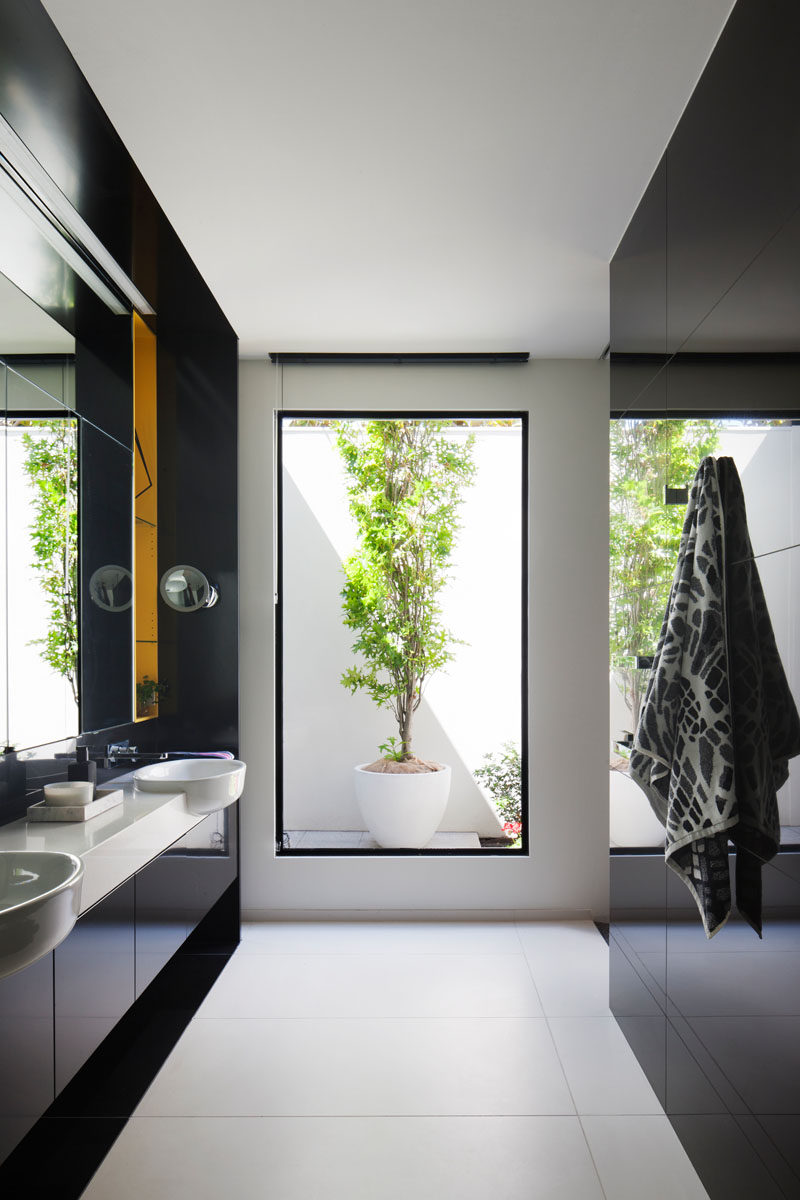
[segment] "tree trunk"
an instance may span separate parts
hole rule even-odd
[[[403,708],[401,720],[399,722],[399,735],[403,750],[402,761],[408,761],[412,756],[411,744],[412,740],[413,699],[406,696],[406,703]]]

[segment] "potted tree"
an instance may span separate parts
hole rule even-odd
[[[353,693],[362,688],[378,706],[393,712],[398,733],[381,746],[382,758],[355,766],[356,797],[367,827],[381,846],[420,848],[431,839],[443,817],[449,793],[450,767],[417,757],[412,746],[413,720],[429,677],[452,659],[456,639],[444,626],[438,599],[447,579],[458,526],[457,514],[463,488],[473,480],[472,437],[459,442],[441,435],[447,422],[425,418],[416,420],[374,420],[340,423],[336,440],[347,471],[349,507],[359,535],[358,549],[344,562],[345,585],[342,591],[344,624],[356,633],[352,648],[360,660],[341,675],[341,683]]]

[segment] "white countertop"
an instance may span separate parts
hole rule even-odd
[[[123,804],[84,822],[30,822],[24,818],[0,827],[0,851],[25,850],[70,852],[81,858],[84,864],[80,911],[84,912],[202,821],[204,816],[188,812],[185,793],[148,793],[136,790],[130,777],[121,777],[101,786],[121,789],[124,793]]]

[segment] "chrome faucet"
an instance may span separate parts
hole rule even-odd
[[[90,751],[90,758],[106,767],[111,767],[130,763],[136,760],[151,762],[167,761],[169,752],[165,751],[150,751],[140,750],[126,742],[112,743],[107,745],[104,751],[100,750]]]

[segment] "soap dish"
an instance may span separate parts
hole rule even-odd
[[[121,804],[125,796],[121,789],[97,789],[95,799],[86,804],[53,806],[42,801],[27,808],[28,821],[36,822],[84,822]]]

